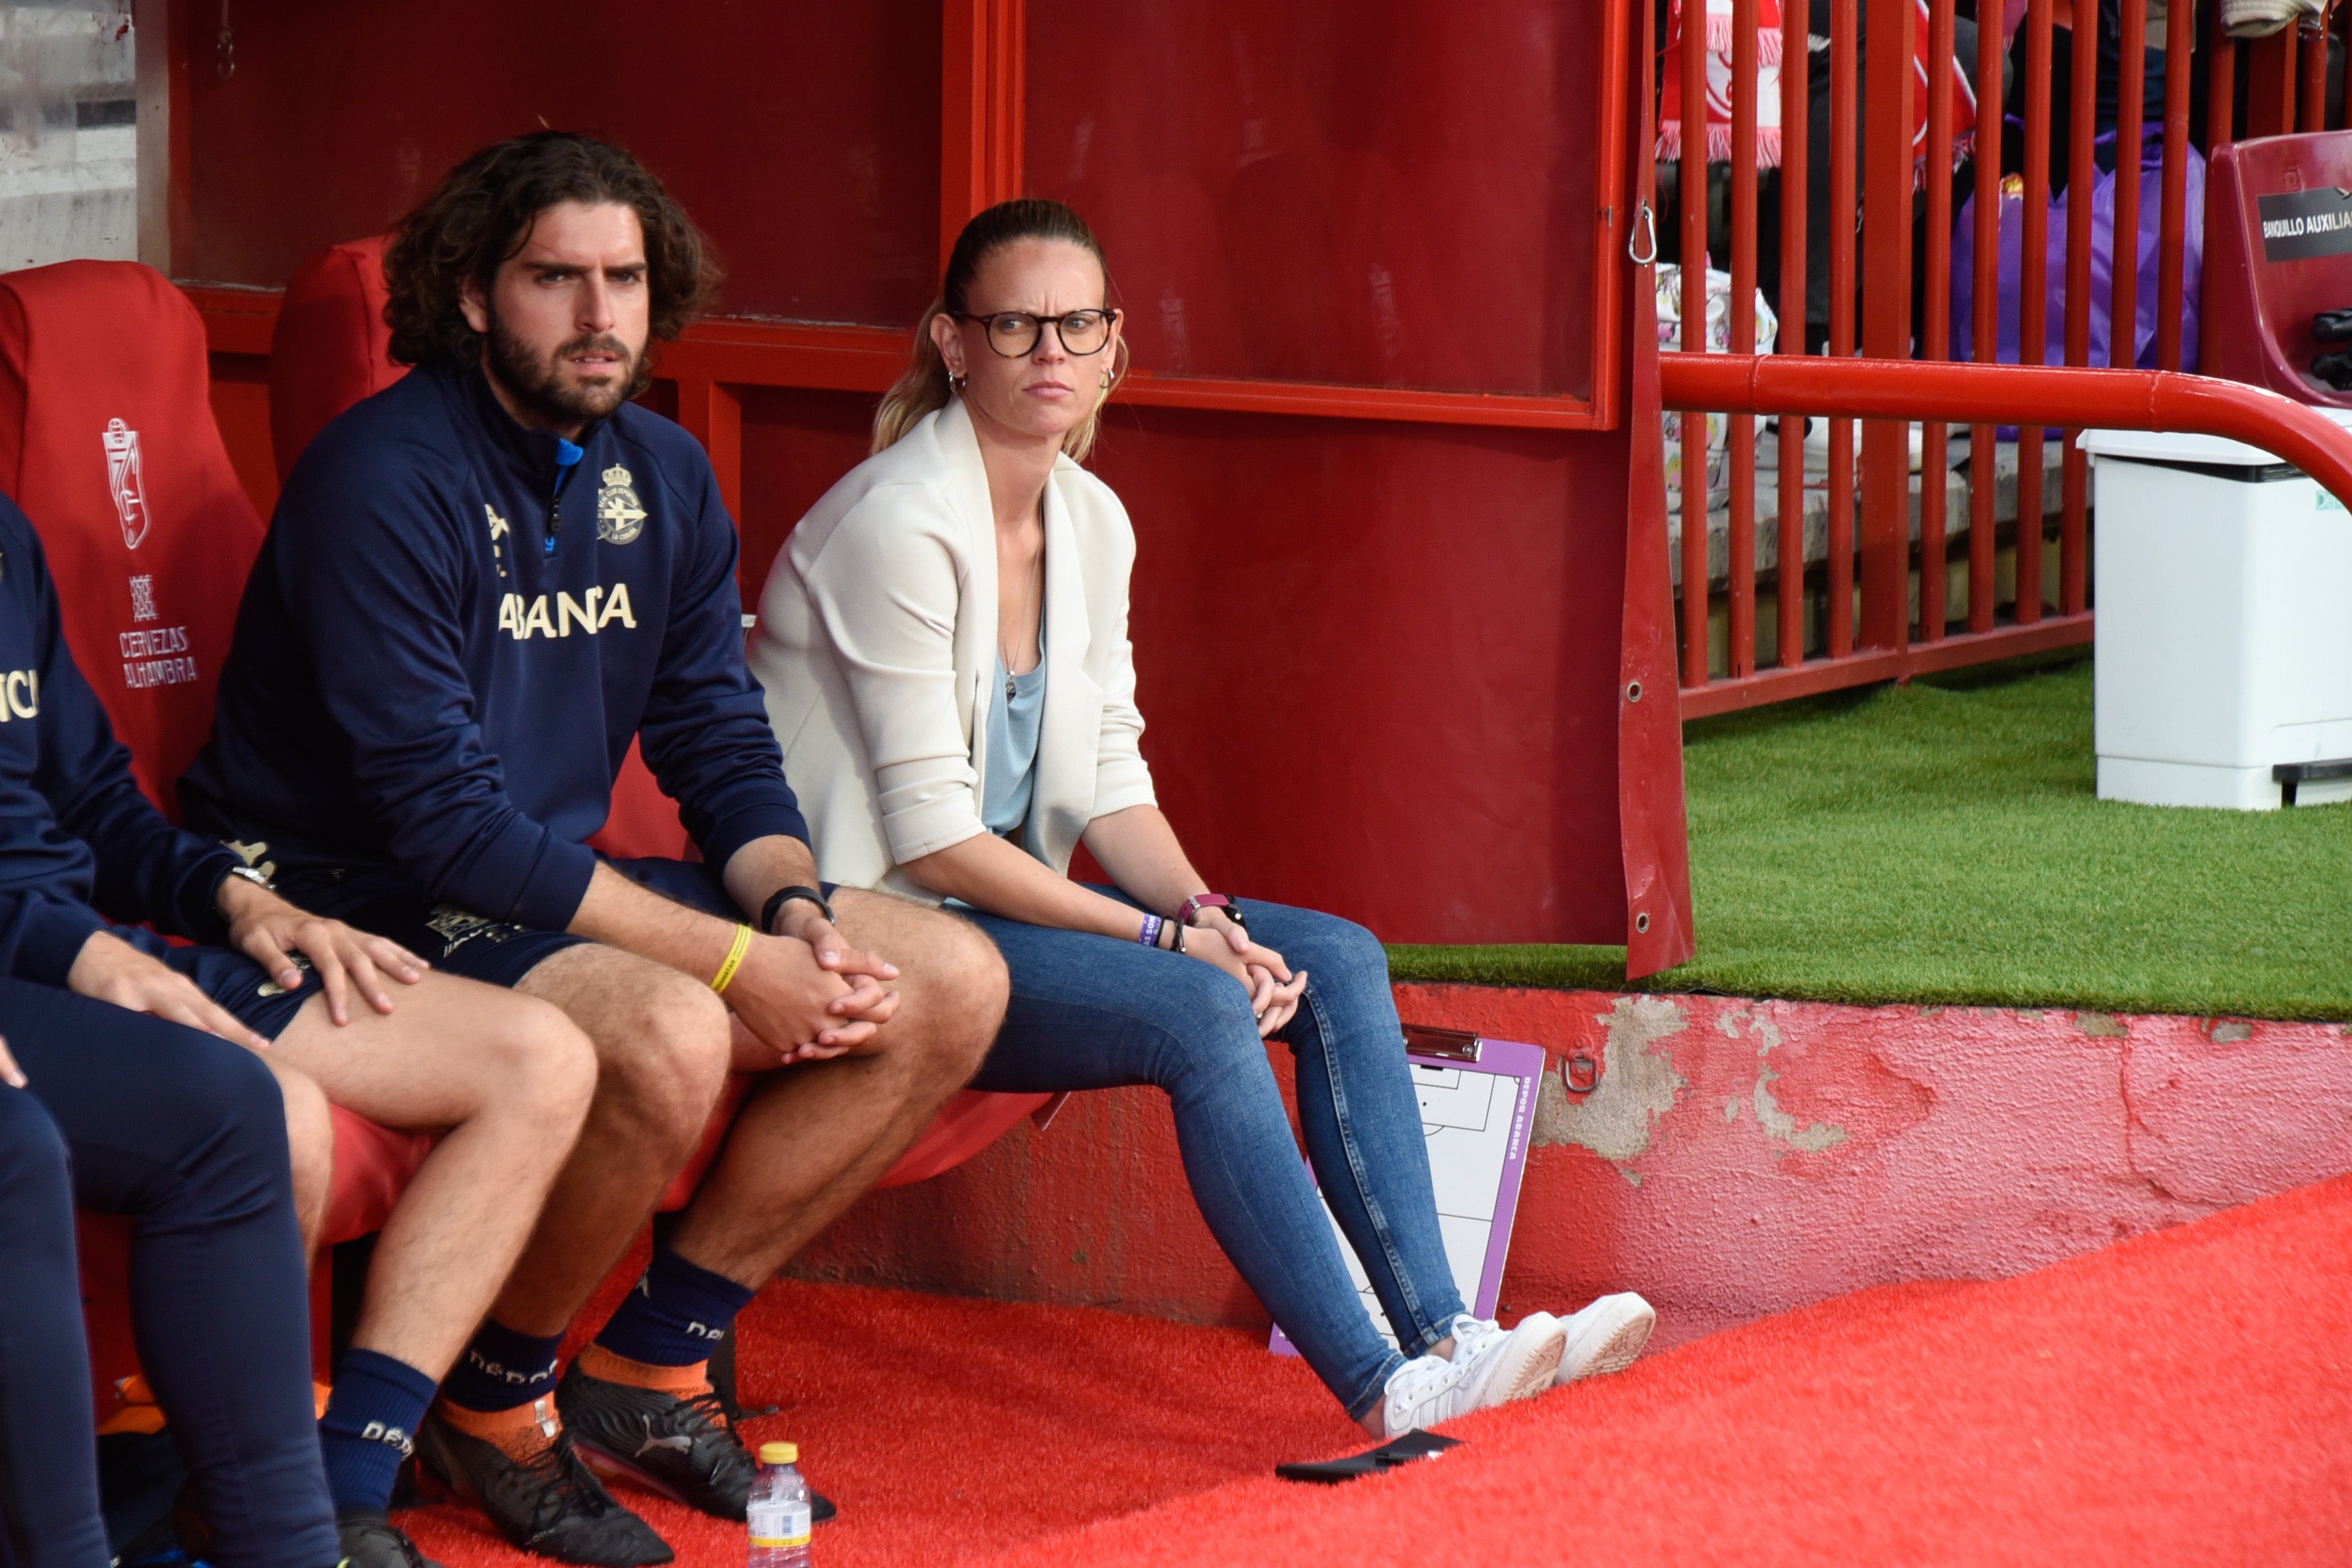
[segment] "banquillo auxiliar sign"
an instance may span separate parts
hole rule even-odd
[[[2316,257],[2352,252],[2352,192],[2334,186],[2258,196],[2264,259],[2273,262]]]

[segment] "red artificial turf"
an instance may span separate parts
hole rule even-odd
[[[842,1516],[818,1528],[813,1543],[823,1568],[950,1563],[1267,1472],[1280,1460],[1328,1456],[1366,1440],[1299,1360],[1269,1354],[1263,1334],[1187,1326],[1108,1312],[780,1281],[762,1291],[740,1323],[740,1396],[747,1406],[781,1406],[779,1413],[746,1422],[748,1441],[795,1440],[813,1486],[836,1502]],[[445,1505],[405,1511],[398,1520],[423,1549],[451,1568],[546,1568],[546,1561],[508,1547],[472,1510]],[[743,1526],[716,1521],[623,1483],[614,1493],[661,1532],[688,1568],[740,1567],[746,1556]],[[639,1254],[582,1317],[581,1339],[600,1323],[643,1261]]]
[[[2352,1559],[2352,1176],[2145,1238],[2012,1281],[1885,1287],[1692,1343],[1630,1371],[1455,1424],[1468,1448],[1381,1479],[1325,1490],[1273,1481],[1273,1462],[1352,1450],[1360,1438],[1298,1362],[1269,1356],[1253,1336],[1082,1312],[785,1283],[762,1293],[742,1340],[748,1397],[787,1406],[749,1431],[805,1443],[814,1480],[845,1508],[814,1539],[823,1567],[992,1560],[1003,1568],[1289,1563],[2337,1563]],[[689,1565],[741,1563],[738,1532],[631,1492]],[[460,1511],[431,1508],[403,1521],[450,1568],[535,1561],[466,1534]]]
[[[1028,1565],[1366,1564],[1738,1564],[1752,1568],[1822,1564],[2340,1564],[2352,1560],[2352,1176],[2127,1242],[2012,1281],[1884,1287],[1691,1343],[1629,1371],[1464,1420],[1448,1429],[1470,1446],[1414,1468],[1320,1492],[1255,1479],[1003,1554],[1001,1568]]]

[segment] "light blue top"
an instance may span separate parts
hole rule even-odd
[[[988,831],[1003,837],[1017,832],[1027,817],[1034,793],[1034,771],[1045,685],[1043,632],[1040,628],[1040,660],[1032,671],[1011,678],[1013,695],[1004,696],[1007,674],[1000,653],[995,665],[995,683],[989,706],[986,738],[986,780],[981,815]]]

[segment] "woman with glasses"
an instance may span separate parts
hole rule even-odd
[[[1081,218],[1059,203],[1023,199],[992,207],[968,224],[952,250],[942,292],[916,333],[913,361],[878,409],[873,453],[802,518],[769,578],[751,655],[827,880],[960,907],[997,942],[1012,976],[1009,1012],[973,1087],[1022,1093],[1154,1083],[1171,1094],[1181,1154],[1196,1201],[1228,1257],[1348,1413],[1381,1438],[1632,1362],[1654,1318],[1638,1296],[1607,1296],[1565,1322],[1538,1312],[1508,1331],[1466,1313],[1443,1247],[1420,1114],[1381,947],[1365,929],[1332,916],[1214,893],[1193,870],[1156,799],[1142,756],[1128,622],[1134,535],[1118,497],[1081,465],[1125,353],[1101,248]],[[1317,1192],[1318,1181],[1403,1347],[1392,1350],[1366,1312]],[[1307,1161],[1301,1160],[1262,1040],[1273,1037],[1292,1049]],[[1108,887],[1073,883],[1066,870],[1080,841],[1113,880]]]

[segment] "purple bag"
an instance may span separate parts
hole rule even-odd
[[[2138,281],[2133,348],[2129,364],[2155,369],[2161,216],[2161,141],[2152,137],[2144,147],[2137,256]],[[2111,314],[2116,173],[2100,171],[2092,189],[2091,301],[2088,360],[2095,366],[2109,365],[2114,333]],[[2192,372],[2198,368],[2205,162],[2190,146],[2187,168],[2181,370]],[[1999,221],[1999,361],[2017,364],[2020,355],[2023,198],[2003,194]],[[1961,207],[1951,241],[1951,353],[1956,361],[1973,357],[1975,205],[1972,195]],[[2063,364],[2067,202],[2063,193],[2050,201],[2046,256],[2045,364]]]

